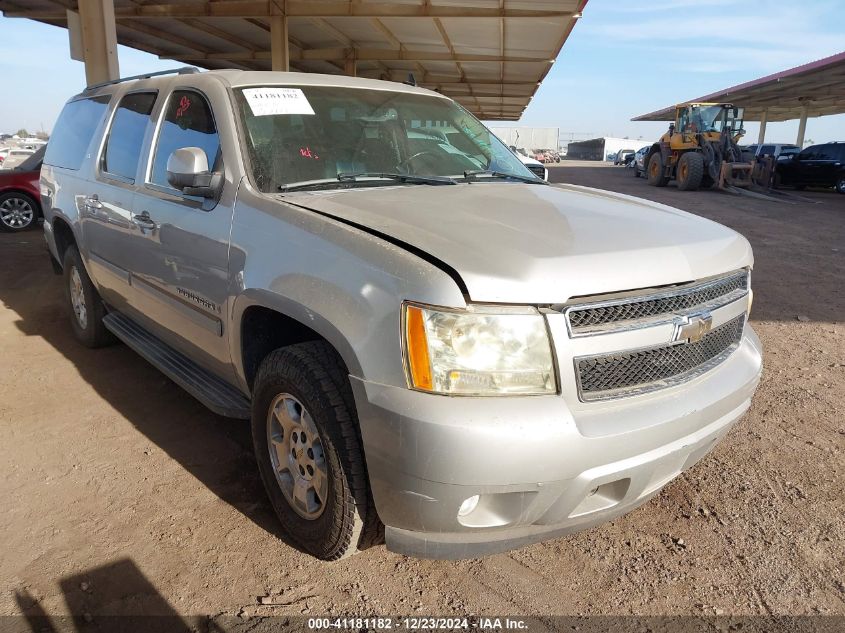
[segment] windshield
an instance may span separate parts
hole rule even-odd
[[[523,179],[539,180],[492,134],[473,116],[450,99],[400,92],[338,87],[303,86],[246,88],[235,91],[240,116],[246,133],[245,142],[256,185],[264,192],[284,190],[292,184],[315,181],[336,181],[337,188],[363,182],[366,178],[344,178],[352,174],[365,174],[377,178],[379,174],[400,174],[418,177],[451,177],[477,182],[477,177],[465,178],[464,173],[484,170]],[[420,182],[412,179],[392,180],[390,184]]]

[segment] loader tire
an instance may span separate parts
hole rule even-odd
[[[677,169],[677,182],[679,190],[697,190],[701,185],[704,174],[704,163],[703,158],[698,152],[687,152],[681,156]]]
[[[649,185],[660,187],[665,187],[668,183],[669,179],[664,176],[664,165],[660,152],[654,152],[649,157],[646,170],[647,181]]]

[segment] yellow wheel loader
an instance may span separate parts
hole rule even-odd
[[[748,187],[752,184],[752,163],[742,161],[742,153],[737,144],[743,134],[743,109],[724,103],[690,103],[678,105],[676,109],[675,122],[670,123],[669,130],[651,148],[645,159],[647,180],[650,185],[661,187],[667,185],[670,180],[676,180],[679,190],[691,190],[716,185],[721,189],[727,186]]]

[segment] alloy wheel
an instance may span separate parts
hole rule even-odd
[[[87,310],[85,302],[85,296],[81,278],[76,267],[72,267],[69,276],[69,286],[71,303],[74,314],[78,324],[83,330],[87,328]]]
[[[34,218],[34,210],[31,204],[23,198],[11,197],[4,200],[0,204],[0,220],[6,226],[12,229],[22,229],[31,224]]]
[[[323,513],[328,497],[328,471],[321,439],[312,417],[301,403],[290,394],[281,393],[270,404],[267,420],[267,439],[271,462],[277,483],[290,507],[304,519],[315,520]]]

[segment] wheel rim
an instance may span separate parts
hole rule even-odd
[[[85,298],[84,291],[80,275],[76,267],[71,267],[69,278],[69,286],[71,302],[74,314],[78,324],[84,330],[87,326],[87,309],[85,303]]]
[[[328,473],[322,442],[312,417],[297,399],[285,392],[275,398],[270,406],[267,419],[267,438],[270,457],[276,481],[290,507],[301,517],[308,520],[315,520],[323,513],[328,497]]]
[[[32,205],[23,198],[11,197],[0,203],[0,220],[8,227],[16,229],[24,228],[30,224],[34,217],[34,211]]]
[[[656,160],[652,160],[649,164],[649,172],[652,177],[657,177],[659,173],[659,168]]]

